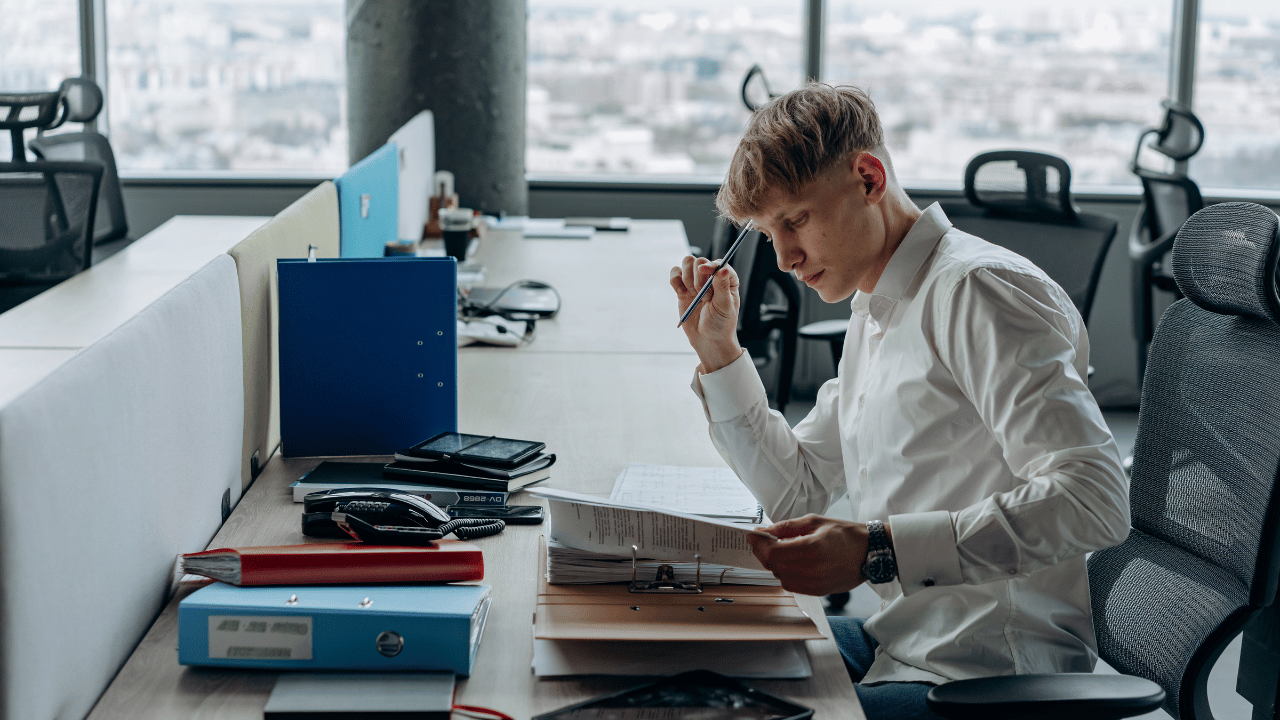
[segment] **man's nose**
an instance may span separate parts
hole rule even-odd
[[[803,257],[797,246],[778,237],[774,243],[775,252],[779,269],[788,273],[798,266]]]

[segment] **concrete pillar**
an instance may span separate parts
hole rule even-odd
[[[528,214],[528,192],[525,174],[526,36],[526,0],[347,0],[347,67],[350,162],[356,162],[386,142],[389,135],[423,109],[433,111],[436,131],[436,169],[454,172],[461,205],[491,213]]]

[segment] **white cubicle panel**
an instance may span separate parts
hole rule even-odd
[[[223,508],[239,501],[243,408],[240,306],[234,261],[223,253],[85,349],[38,356],[38,350],[11,350],[1,360],[28,367],[29,378],[42,371],[41,378],[5,397],[0,409],[0,700],[0,716],[8,718],[80,718],[87,714],[169,597],[176,554],[203,549],[223,522]]]
[[[242,486],[246,488],[254,476],[254,456],[259,468],[264,466],[280,442],[278,363],[275,267],[277,258],[307,258],[310,247],[314,247],[316,258],[335,258],[339,256],[339,225],[337,189],[333,183],[326,180],[229,250],[236,263],[239,278],[243,333],[245,405]]]
[[[264,217],[191,217],[179,216],[102,262],[22,304],[0,315],[0,348],[84,348],[105,337],[204,266],[213,258],[225,253],[266,221]]]
[[[434,142],[435,138],[433,114],[430,110],[423,110],[394,132],[387,141],[397,145],[399,177],[398,238],[402,240],[421,240],[429,214],[429,198],[434,194],[432,185],[435,168]]]

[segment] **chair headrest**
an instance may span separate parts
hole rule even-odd
[[[1173,250],[1173,271],[1178,287],[1185,296],[1201,307],[1219,314],[1248,316],[1280,323],[1280,297],[1276,283],[1278,235],[1280,220],[1274,212],[1260,205],[1243,202],[1230,202],[1208,206],[1190,217],[1178,233]]]
[[[84,123],[92,121],[100,112],[103,106],[103,98],[102,91],[96,83],[89,78],[77,77],[67,79],[62,82],[58,92],[62,95],[67,121]]]
[[[982,153],[974,157],[967,165],[965,179],[965,193],[971,204],[1008,215],[1051,220],[1073,220],[1076,214],[1070,195],[1071,172],[1067,162],[1060,157],[1042,152],[1016,150],[1001,150]]]

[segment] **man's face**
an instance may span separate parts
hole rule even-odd
[[[794,195],[776,189],[766,193],[761,212],[751,218],[756,226],[773,241],[780,269],[791,273],[815,290],[825,302],[832,303],[847,299],[858,289],[870,292],[892,253],[879,201],[883,194],[874,190],[884,182],[883,174],[878,179],[869,164],[883,169],[868,152],[821,173]]]

